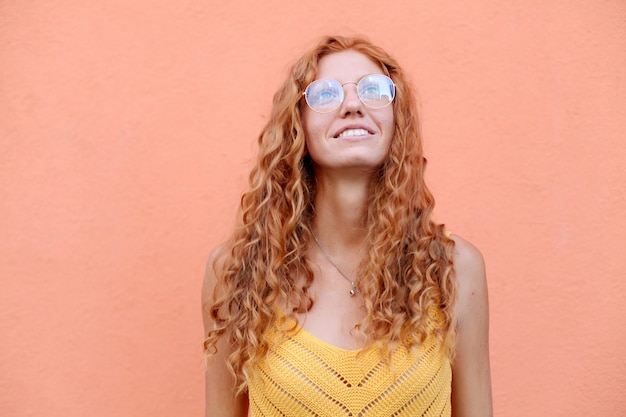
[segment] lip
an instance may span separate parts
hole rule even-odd
[[[339,135],[341,135],[344,131],[354,129],[360,129],[364,130],[368,132],[368,136],[376,133],[372,129],[367,126],[358,124],[352,124],[343,127],[339,130],[334,133],[333,138],[338,139],[339,139]],[[360,138],[364,136],[350,136],[352,137],[347,137],[350,138]]]

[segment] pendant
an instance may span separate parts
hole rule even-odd
[[[354,283],[350,283],[352,284],[352,287],[350,291],[350,296],[353,297],[356,293],[357,295],[358,291]]]

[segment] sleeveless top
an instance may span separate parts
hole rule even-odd
[[[341,349],[314,336],[299,326],[295,326],[294,330],[283,336],[279,335],[277,326],[267,332],[270,344],[264,357],[251,372],[248,381],[248,391],[251,417],[287,417],[311,416],[328,417],[378,417],[451,416],[451,386],[452,372],[449,358],[435,336],[429,335],[419,347],[409,350],[401,345],[393,349],[390,362],[384,360],[379,348],[374,346],[356,350]],[[439,323],[443,315],[434,307],[428,312],[432,322]],[[292,320],[283,317],[282,325]]]

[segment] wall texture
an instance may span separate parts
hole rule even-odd
[[[0,405],[1,416],[201,416],[203,406],[202,335],[199,296],[205,258],[233,225],[235,209],[253,159],[256,137],[268,114],[272,96],[291,62],[323,33],[363,33],[388,50],[403,64],[419,91],[429,168],[428,179],[438,200],[437,219],[475,243],[486,256],[490,289],[493,385],[496,414],[500,417],[626,415],[625,307],[626,289],[626,193],[626,2],[565,0],[518,2],[365,1],[341,5],[334,0],[312,2],[122,1],[56,2],[3,0],[0,4]]]

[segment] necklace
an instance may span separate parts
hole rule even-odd
[[[350,296],[352,297],[359,292],[354,281],[349,278],[343,273],[332,259],[324,249],[313,231],[311,232],[317,245],[324,256],[329,262],[339,273],[339,274],[351,284]]]

